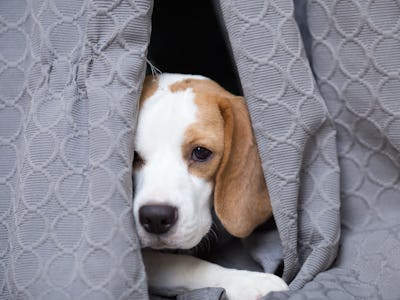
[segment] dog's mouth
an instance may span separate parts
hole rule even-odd
[[[157,250],[166,249],[176,248],[175,243],[176,245],[176,242],[170,239],[169,236],[163,236],[151,234],[145,234],[144,238],[139,235],[139,239],[142,246],[142,248],[149,248]]]
[[[217,247],[223,244],[228,241],[231,236],[225,229],[222,224],[216,216],[216,215],[213,209],[212,214],[212,224],[208,232],[203,237],[198,244],[191,248],[186,250],[180,250],[181,252],[192,255],[197,256],[204,256],[208,254],[212,249]]]
[[[200,243],[201,242],[194,242],[186,240],[181,241],[181,240],[175,238],[174,235],[165,235],[167,236],[159,235],[154,235],[148,236],[148,234],[145,238],[141,239],[140,238],[141,242],[143,248],[149,248],[157,250],[166,249],[174,250],[179,249],[186,251],[189,249],[197,247]]]
[[[152,234],[140,229],[139,234],[139,238],[142,248],[149,248],[157,250],[164,250],[168,252],[179,253],[183,253],[195,255],[200,254],[204,254],[208,252],[217,244],[223,243],[229,235],[217,217],[213,208],[212,211],[212,220],[208,232],[200,238],[193,233],[186,233],[186,237],[181,236],[176,227],[167,233],[159,234]]]
[[[154,250],[159,250],[163,252],[169,253],[182,254],[197,255],[207,253],[216,241],[216,235],[211,231],[205,235],[201,240],[201,241],[194,246],[190,248],[186,249],[181,247],[173,242],[167,241],[163,241],[162,238],[158,237],[147,246],[144,248],[150,248]]]
[[[149,248],[157,250],[161,250],[164,249],[169,248],[167,243],[166,243],[160,239],[158,239],[150,245]]]
[[[169,253],[180,254],[184,254],[201,257],[206,257],[210,252],[217,245],[224,244],[228,239],[229,234],[222,226],[219,221],[215,222],[215,218],[211,227],[207,234],[205,234],[202,238],[197,244],[190,248],[183,248],[179,246],[176,242],[169,240],[164,240],[163,237],[158,236],[145,248],[150,248],[155,250],[159,250],[163,252]]]
[[[193,244],[197,245],[199,241],[193,241],[193,239],[189,237],[180,237],[176,231],[166,233],[162,234],[157,234],[143,233],[143,237],[139,234],[140,241],[143,248],[149,248],[157,250],[166,249],[187,249],[191,248]]]

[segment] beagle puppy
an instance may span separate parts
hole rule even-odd
[[[144,83],[135,140],[135,150],[133,166],[133,175],[135,192],[133,207],[136,226],[142,248],[161,249],[190,249],[198,245],[210,230],[212,223],[212,213],[213,209],[225,229],[232,235],[240,238],[248,236],[253,229],[271,216],[271,207],[258,152],[244,98],[232,95],[210,79],[200,76],[173,74],[162,74],[156,77],[147,77]],[[280,291],[288,288],[283,280],[272,274],[225,268],[215,264],[187,255],[144,250],[142,253],[150,287],[157,290],[189,290],[207,287],[223,287],[229,300],[257,299],[271,291]]]

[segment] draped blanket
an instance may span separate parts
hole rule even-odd
[[[400,3],[394,0],[305,0],[294,3],[290,0],[221,1],[216,5],[226,30],[250,113],[272,202],[277,231],[259,230],[243,242],[245,251],[268,272],[274,272],[280,260],[284,262],[283,277],[290,285],[290,292],[269,294],[266,299],[398,299],[400,295],[400,41]],[[0,299],[147,299],[149,295],[139,245],[132,218],[132,190],[131,167],[138,103],[146,66],[146,56],[151,30],[152,0],[68,0],[1,0],[0,5]],[[181,299],[218,299],[224,296],[221,289],[202,289],[177,296]],[[219,255],[228,257],[233,250],[225,249]]]

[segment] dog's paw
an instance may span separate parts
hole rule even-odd
[[[226,275],[229,276],[224,279],[224,287],[226,291],[227,297],[230,300],[244,300],[242,299],[255,300],[260,299],[268,293],[272,291],[283,291],[288,290],[287,284],[279,277],[275,275],[266,273],[256,272],[237,270],[230,270],[229,274]]]

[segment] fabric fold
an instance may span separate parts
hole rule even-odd
[[[364,0],[340,1],[312,0],[234,1],[217,1],[221,24],[225,27],[250,113],[271,198],[277,230],[270,226],[260,228],[233,251],[227,243],[220,254],[224,263],[237,257],[236,266],[258,269],[249,255],[266,271],[275,272],[284,260],[283,277],[290,285],[290,292],[272,293],[263,299],[398,299],[400,278],[399,193],[400,110],[398,106],[400,58],[399,26],[400,6],[395,0],[368,1]],[[150,36],[153,0],[32,1],[2,0],[0,8],[0,299],[148,299],[147,282],[133,221],[131,167],[138,103],[145,74],[147,48]],[[177,295],[177,299],[225,299],[224,289],[206,288]],[[163,299],[151,294],[150,299]]]
[[[132,220],[132,193],[131,170],[133,139],[137,113],[137,105],[145,72],[145,58],[150,35],[152,1],[111,1],[107,3],[100,1],[21,1],[1,1],[0,14],[5,22],[1,32],[0,119],[0,204],[0,299],[7,299],[147,299],[147,285],[138,242]]]
[[[317,274],[329,267],[336,254],[339,239],[340,225],[339,172],[336,151],[335,132],[324,102],[320,95],[304,52],[302,41],[294,16],[294,7],[292,1],[281,1],[267,2],[261,1],[245,2],[221,1],[220,5],[234,55],[246,100],[249,108],[269,190],[275,218],[282,242],[284,258],[284,271],[283,278],[290,282],[291,289],[299,289]],[[328,180],[331,186],[323,185]]]

